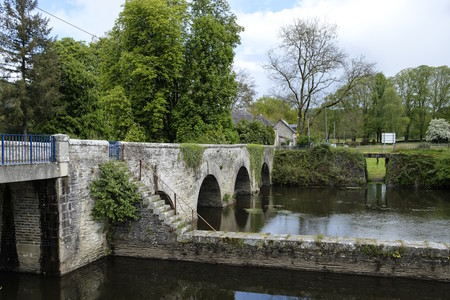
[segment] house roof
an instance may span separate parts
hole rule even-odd
[[[242,110],[234,110],[230,113],[232,114],[233,122],[235,124],[239,123],[242,119],[244,119],[250,122],[255,121],[261,121],[264,125],[268,125],[274,127],[274,124],[268,120],[263,117],[262,115],[256,116],[256,117],[249,113],[249,112]]]

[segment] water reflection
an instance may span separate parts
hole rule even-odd
[[[115,257],[99,261],[60,278],[20,274],[0,273],[0,299],[7,299],[116,299],[284,299],[445,299],[450,294],[450,284],[424,281],[317,273],[300,272],[242,267],[236,267],[178,262],[157,261]]]
[[[387,189],[384,184],[370,184],[366,190],[312,189],[293,187],[269,187],[263,190],[258,196],[240,195],[236,200],[236,206],[222,209],[218,208],[199,208],[199,213],[214,225],[215,230],[229,231],[279,233],[310,235],[322,234],[330,236],[374,238],[389,240],[404,240],[450,242],[450,195],[450,191],[429,191],[406,189]],[[197,228],[208,230],[208,228],[200,221]]]

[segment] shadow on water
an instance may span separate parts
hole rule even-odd
[[[450,242],[450,200],[450,191],[428,191],[409,189],[389,189],[383,184],[378,184],[369,184],[367,190],[312,189],[293,187],[267,187],[257,196],[246,195],[240,196],[236,199],[236,205],[222,209],[218,208],[212,209],[199,207],[199,213],[210,222],[215,224],[216,230],[240,232],[257,232],[314,235],[321,234],[331,236],[367,238],[375,238],[389,240],[412,240],[421,241]],[[198,229],[208,230],[207,226],[199,222]]]
[[[172,299],[340,299],[446,299],[450,292],[450,284],[446,283],[399,279],[300,272],[267,269],[235,267],[179,262],[158,261],[115,257],[96,262],[84,268],[59,278],[20,274],[0,273],[0,283],[2,287],[0,299]]]

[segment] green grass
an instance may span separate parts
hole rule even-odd
[[[385,163],[385,159],[383,158],[378,159],[378,165],[377,163],[377,159],[375,158],[366,158],[367,166],[368,178],[368,182],[373,182],[384,181],[384,180],[386,173]]]

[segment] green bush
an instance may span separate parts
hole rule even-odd
[[[415,187],[419,187],[429,189],[446,189],[450,188],[450,158],[445,156],[442,157],[425,154],[403,153],[402,154],[394,155],[390,157],[386,173],[386,184],[392,186]]]
[[[120,162],[108,161],[100,166],[100,176],[93,181],[90,188],[91,195],[95,202],[91,213],[94,220],[103,221],[107,231],[110,231],[111,226],[117,225],[129,220],[134,220],[138,219],[137,207],[134,205],[140,201],[140,197],[137,192],[137,186],[130,181],[130,174],[125,164]]]
[[[366,162],[362,154],[339,149],[330,149],[328,145],[324,144],[318,146],[311,150],[280,150],[275,152],[272,175],[273,183],[283,185],[310,186],[327,186],[346,187],[350,186],[357,187],[362,186],[366,184],[365,166]]]

